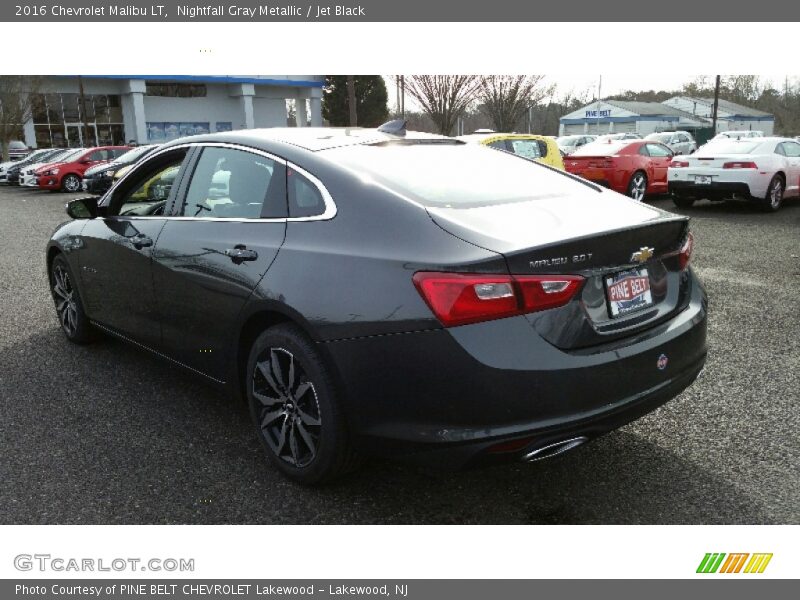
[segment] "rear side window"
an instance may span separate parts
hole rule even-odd
[[[530,159],[544,158],[547,154],[547,147],[545,142],[535,140],[513,139],[511,143],[513,153]]]
[[[203,149],[193,173],[181,214],[185,216],[201,218],[238,218],[242,219],[284,217],[286,210],[283,166],[268,157],[237,149],[209,147]]]
[[[783,153],[788,157],[800,157],[800,144],[792,142],[786,142],[780,145],[783,147]]]
[[[325,204],[322,196],[318,188],[307,178],[292,168],[287,169],[287,184],[289,208],[289,217],[309,217],[323,214],[325,210]]]
[[[647,144],[647,149],[650,156],[655,157],[666,157],[671,156],[671,152],[667,147],[656,144]]]

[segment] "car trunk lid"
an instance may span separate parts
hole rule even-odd
[[[609,191],[599,191],[587,185],[585,191],[549,198],[541,196],[532,201],[468,208],[428,208],[429,214],[440,227],[463,240],[504,255],[511,274],[578,274],[586,279],[581,292],[572,302],[560,308],[529,314],[528,319],[544,338],[562,349],[576,349],[607,343],[654,326],[681,309],[687,298],[687,279],[676,255],[688,234],[688,219],[668,213]],[[612,303],[611,290],[618,283],[616,293],[629,284],[631,297],[617,295]]]

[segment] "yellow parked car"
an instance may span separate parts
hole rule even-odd
[[[513,153],[564,171],[564,165],[561,153],[554,138],[546,136],[531,134],[501,133],[493,132],[489,133],[476,133],[456,138],[469,143],[477,143]]]

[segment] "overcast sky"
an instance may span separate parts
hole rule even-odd
[[[657,72],[655,69],[653,73],[617,74],[602,75],[602,84],[601,95],[604,97],[617,94],[629,90],[641,91],[656,90],[669,90],[678,89],[685,83],[692,81],[700,75],[692,74],[673,74]],[[546,75],[545,80],[547,84],[556,84],[557,88],[556,97],[561,97],[571,91],[575,94],[579,94],[586,90],[590,90],[590,98],[596,95],[600,75],[574,74],[569,73],[560,75]],[[787,75],[778,73],[758,75],[763,83],[770,82],[776,87],[782,87]],[[390,107],[394,108],[396,104],[396,89],[394,76],[384,76],[387,85]],[[406,109],[418,109],[413,100],[406,94]],[[788,75],[790,83],[797,83],[798,75]],[[713,74],[706,76],[713,79]]]

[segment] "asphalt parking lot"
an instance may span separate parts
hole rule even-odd
[[[800,201],[790,199],[777,214],[764,214],[744,204],[700,202],[691,210],[696,246],[693,262],[710,294],[709,361],[699,380],[679,397],[643,419],[561,457],[535,464],[518,464],[464,472],[441,472],[378,461],[331,487],[310,490],[288,482],[267,465],[251,427],[246,406],[223,399],[197,379],[120,342],[108,339],[84,348],[68,344],[57,325],[45,273],[43,248],[54,227],[64,219],[65,195],[0,187],[0,514],[2,524],[293,523],[500,523],[678,523],[729,524],[800,523],[800,308]],[[675,210],[667,198],[649,201],[668,210]]]

